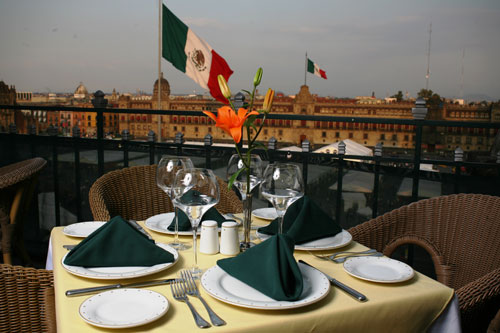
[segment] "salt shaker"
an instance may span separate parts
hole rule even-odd
[[[201,232],[200,239],[200,252],[207,254],[215,254],[219,252],[219,246],[218,227],[217,222],[212,220],[207,220],[202,222]]]
[[[222,225],[221,234],[220,253],[226,255],[237,255],[240,251],[238,230],[238,224],[233,221],[223,222]]]

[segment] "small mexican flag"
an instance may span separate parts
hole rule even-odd
[[[193,31],[180,20],[163,4],[162,41],[162,56],[171,63],[178,69],[183,72],[202,87],[209,90],[211,95],[216,99],[226,104],[228,103],[227,99],[221,93],[218,83],[217,77],[220,73],[227,81],[233,72],[225,60],[217,53],[204,41],[197,36]]]
[[[315,75],[322,78],[327,79],[326,73],[324,70],[320,69],[319,65],[318,65],[311,60],[309,59],[307,59],[307,71],[314,74]]]

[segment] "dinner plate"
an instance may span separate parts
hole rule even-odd
[[[352,236],[347,230],[342,230],[341,232],[331,237],[327,237],[304,243],[295,245],[295,250],[314,251],[330,250],[340,248],[346,246],[352,242]],[[259,239],[266,240],[272,236],[265,234],[257,232],[256,233]]]
[[[325,297],[330,290],[330,284],[326,277],[320,272],[308,266],[298,263],[303,277],[303,291],[298,301],[276,301],[230,275],[218,266],[214,266],[208,269],[203,275],[201,279],[201,284],[208,294],[217,299],[223,302],[242,307],[255,309],[274,310],[288,309],[302,307],[319,301]]]
[[[68,236],[81,238],[85,238],[86,237],[106,223],[105,221],[90,221],[88,222],[80,222],[69,225],[63,228],[63,233]]]
[[[174,261],[170,263],[164,263],[151,266],[131,266],[109,267],[91,267],[73,266],[64,264],[64,261],[69,252],[62,258],[62,265],[64,269],[70,273],[75,275],[92,279],[123,279],[139,277],[153,274],[166,269],[170,267],[176,263],[179,257],[178,253],[175,249],[168,245],[160,243],[155,244],[174,255]]]
[[[168,230],[168,227],[172,222],[176,213],[170,212],[156,215],[146,219],[145,224],[146,228],[161,233],[165,234],[174,235],[176,232]],[[192,236],[192,229],[185,231],[178,230],[178,235],[185,236]],[[229,220],[233,221],[233,219],[225,217]],[[236,223],[240,224],[237,220]],[[201,234],[198,232],[198,236]],[[219,229],[220,232],[220,228]]]
[[[268,207],[270,208],[262,208],[256,209],[252,211],[252,215],[255,217],[266,220],[273,220],[277,218],[278,217],[276,211],[276,209],[272,207]]]
[[[88,298],[80,305],[79,314],[83,320],[92,325],[107,328],[123,328],[140,326],[158,319],[168,311],[169,307],[169,302],[164,296],[151,290],[135,288],[126,288],[103,292]]]
[[[395,283],[410,280],[414,275],[414,270],[408,265],[402,262],[386,257],[379,257],[366,256],[362,257],[353,257],[346,260],[343,265],[345,271],[352,276],[369,281],[383,283]]]

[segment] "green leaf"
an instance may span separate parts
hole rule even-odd
[[[240,169],[231,176],[228,182],[228,188],[230,191],[232,187],[234,182],[239,175],[244,169],[243,167],[242,169]]]
[[[252,96],[252,93],[250,91],[243,89],[241,90],[244,92],[245,92],[250,96]]]

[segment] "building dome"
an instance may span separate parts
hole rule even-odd
[[[161,91],[162,101],[164,98],[168,98],[170,94],[170,86],[167,80],[163,77],[163,73],[162,72],[160,77],[161,83]],[[157,79],[154,84],[153,97],[154,101],[158,96],[158,79]]]
[[[88,98],[89,95],[87,90],[85,86],[84,86],[82,82],[81,81],[79,85],[76,89],[74,93],[74,98],[77,99],[81,99]]]

